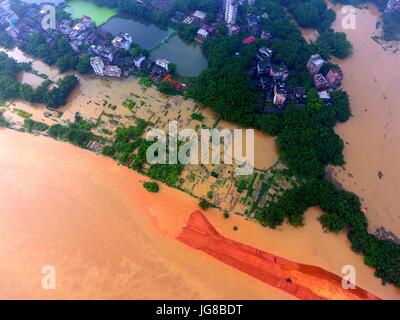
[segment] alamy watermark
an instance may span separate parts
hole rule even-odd
[[[50,4],[46,4],[41,7],[41,14],[43,15],[41,24],[43,30],[55,30],[56,28],[56,10],[55,6]]]
[[[41,282],[41,285],[44,290],[55,290],[56,288],[56,268],[52,265],[46,265],[42,267],[41,272],[43,274]]]
[[[341,273],[343,274],[342,281],[342,288],[346,290],[351,289],[356,289],[356,270],[354,266],[350,265],[346,265],[342,267]]]
[[[355,30],[356,28],[356,18],[357,12],[355,7],[350,5],[346,5],[342,7],[341,12],[343,16],[341,21],[341,25],[344,30]]]
[[[254,170],[254,129],[200,129],[200,137],[194,129],[188,128],[178,131],[178,121],[170,121],[168,133],[160,129],[153,129],[147,133],[146,140],[154,142],[147,150],[146,155],[146,159],[149,164],[181,164],[185,165],[190,164],[196,165],[201,164],[205,165],[210,164],[221,164],[224,158],[223,164],[236,164],[235,175],[251,175]],[[223,145],[223,149],[221,151],[221,145]],[[243,155],[244,146],[245,150]]]

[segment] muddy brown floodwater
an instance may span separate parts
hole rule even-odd
[[[124,167],[119,166],[112,160],[73,146],[47,138],[1,129],[0,134],[0,221],[0,298],[146,298],[185,298],[222,299],[226,298],[261,299],[289,299],[293,297],[261,282],[175,240],[193,211],[197,209],[197,200],[177,190],[163,186],[158,194],[148,193],[140,183],[146,178]],[[321,213],[315,209],[306,213],[306,227],[298,229],[285,225],[279,230],[269,230],[235,215],[226,220],[219,210],[207,211],[206,216],[212,224],[223,236],[298,262],[317,265],[340,276],[343,265],[354,265],[357,271],[357,285],[382,298],[400,298],[399,292],[391,286],[382,286],[377,278],[373,277],[373,270],[364,265],[361,257],[352,252],[345,234],[336,235],[324,233],[315,218]],[[41,270],[44,265],[53,265],[56,269],[56,290],[44,291],[41,286]],[[235,224],[240,229],[233,231]]]
[[[376,7],[371,5],[366,9],[357,9],[356,30],[343,30],[341,23],[342,15],[340,11],[341,6],[333,6],[337,14],[337,19],[334,25],[334,30],[346,33],[354,48],[353,56],[344,60],[333,60],[344,70],[345,78],[343,87],[350,95],[353,116],[347,123],[336,126],[336,130],[346,143],[344,153],[346,163],[345,168],[335,168],[336,179],[342,184],[345,189],[355,192],[362,200],[363,206],[366,207],[371,232],[382,226],[400,236],[400,201],[399,197],[400,183],[400,108],[400,52],[393,54],[393,48],[384,50],[382,46],[374,41],[371,37],[380,33],[376,26],[380,15]]]

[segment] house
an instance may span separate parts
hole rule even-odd
[[[91,27],[92,25],[93,27],[93,20],[89,17],[85,15],[84,15],[81,20],[81,23],[87,28]]]
[[[266,40],[271,40],[272,38],[272,36],[270,32],[263,30],[262,30],[260,38]]]
[[[142,65],[143,63],[146,59],[146,57],[142,54],[138,56],[133,59],[133,63],[135,64],[136,69],[140,70],[142,69]]]
[[[192,17],[196,20],[201,22],[205,21],[205,20],[207,16],[207,14],[206,13],[202,11],[196,10],[192,15]]]
[[[0,7],[0,24],[16,25],[19,20],[19,18],[17,14],[13,11],[9,9],[3,8],[5,7]]]
[[[329,92],[325,91],[322,91],[318,93],[318,94],[320,98],[323,102],[328,103],[332,100],[331,99]]]
[[[286,89],[286,104],[292,104],[301,107],[305,106],[307,96],[306,95],[305,89],[302,87],[296,87],[286,86],[285,91]]]
[[[192,25],[195,20],[195,18],[191,16],[189,16],[185,18],[183,22],[183,23],[188,25]]]
[[[89,49],[88,51],[89,55],[94,56],[100,56],[102,60],[106,62],[106,64],[111,64],[109,63],[113,62],[114,56],[114,49],[113,47],[98,45],[92,45]]]
[[[202,28],[200,28],[197,33],[195,37],[195,40],[200,43],[203,43],[207,38],[209,36],[209,32],[206,30]]]
[[[156,63],[156,65],[161,67],[165,69],[168,73],[169,70],[169,67],[170,61],[169,61],[165,59],[157,59],[155,63]]]
[[[228,30],[228,35],[230,36],[234,36],[240,34],[241,29],[240,28],[239,26],[235,25],[229,25],[227,26]]]
[[[331,86],[334,88],[335,88],[339,87],[342,83],[343,79],[343,73],[339,70],[335,68],[331,68],[328,72],[326,76],[326,78]]]
[[[328,81],[326,79],[322,74],[318,73],[313,76],[314,85],[318,92],[319,91],[325,91],[330,89],[330,85]]]
[[[284,106],[284,105],[286,101],[286,93],[284,84],[275,84],[274,89],[273,105],[280,107]]]
[[[119,67],[112,65],[106,65],[104,69],[104,74],[105,76],[114,77],[121,77],[121,69]]]
[[[100,57],[96,56],[98,57],[91,57],[90,59],[90,63],[94,71],[97,76],[104,76],[104,70],[105,66],[103,61]]]
[[[320,71],[323,66],[325,62],[318,53],[313,55],[312,54],[308,61],[306,66],[311,75],[317,74]]]
[[[289,72],[287,66],[283,63],[279,64],[272,64],[270,70],[270,76],[275,80],[273,81],[278,81],[285,82],[289,75]]]
[[[151,70],[149,74],[150,79],[151,79],[155,82],[159,83],[164,77],[167,73],[166,69],[156,64],[151,68]]]
[[[62,20],[58,26],[58,30],[59,30],[61,34],[65,35],[69,35],[72,30],[72,21],[70,20],[64,19],[66,20]]]
[[[132,44],[133,43],[132,38],[128,33],[119,33],[112,41],[113,46],[118,49],[123,49],[127,51],[129,51]]]
[[[267,47],[265,46],[261,46],[258,51],[258,52],[263,58],[267,58],[271,59],[272,57],[273,51]]]

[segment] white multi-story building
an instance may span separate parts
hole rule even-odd
[[[121,70],[120,68],[116,66],[108,65],[106,66],[103,61],[100,57],[96,56],[97,57],[93,57],[90,59],[90,63],[96,75],[99,76],[120,77],[121,75]]]
[[[225,11],[225,22],[230,25],[234,25],[236,23],[238,12],[238,1],[236,0],[226,0]]]
[[[99,57],[98,56],[90,58],[90,63],[96,75],[100,76],[104,76],[104,70],[105,66],[103,60]]]
[[[156,61],[156,65],[157,65],[163,68],[167,71],[169,71],[169,67],[170,61],[169,61],[165,59],[159,59],[157,60]]]

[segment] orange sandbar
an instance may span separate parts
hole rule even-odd
[[[215,229],[201,212],[195,210],[192,214],[177,239],[191,247],[200,250],[233,267],[270,285],[280,289],[295,296],[300,299],[311,300],[320,299],[375,300],[379,298],[359,287],[347,290],[342,288],[342,278],[319,267],[293,262],[271,254],[242,243],[226,238],[220,234]]]

